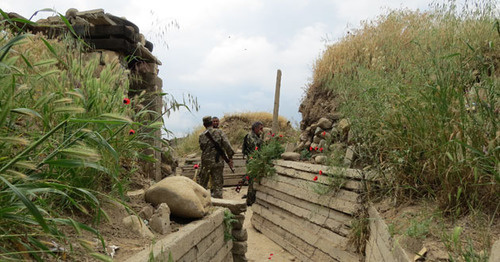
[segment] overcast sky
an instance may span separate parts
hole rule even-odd
[[[145,36],[155,44],[153,52],[163,63],[159,68],[159,75],[163,80],[163,91],[172,94],[178,99],[189,93],[197,97],[201,107],[199,111],[190,113],[185,110],[172,114],[166,121],[166,127],[178,136],[188,133],[201,124],[202,116],[215,115],[220,117],[229,112],[266,111],[272,113],[277,68],[282,70],[280,115],[284,116],[296,125],[301,119],[298,109],[304,90],[311,78],[314,61],[321,55],[327,44],[333,43],[343,36],[348,28],[357,28],[361,20],[371,20],[390,9],[403,8],[426,10],[431,0],[226,0],[219,0],[107,1],[85,0],[70,1],[64,0],[2,0],[0,7],[7,12],[16,12],[28,18],[38,9],[52,8],[63,14],[70,8],[76,8],[80,11],[101,8],[107,13],[126,18],[137,25]],[[34,20],[42,18],[48,14],[36,16]],[[174,20],[179,27],[170,25]]]

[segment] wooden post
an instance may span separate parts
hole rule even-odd
[[[280,88],[281,84],[281,77],[282,73],[280,69],[278,69],[277,72],[276,83],[274,105],[273,117],[272,128],[272,132],[273,134],[277,134],[279,130],[279,124],[278,120],[279,110]]]

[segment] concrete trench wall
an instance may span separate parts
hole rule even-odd
[[[351,169],[328,170],[327,166],[298,162],[279,160],[275,162],[276,175],[262,180],[260,184],[255,185],[257,192],[257,200],[252,207],[253,213],[251,222],[254,227],[275,242],[302,261],[359,261],[363,258],[354,252],[354,248],[347,243],[352,220],[361,207],[359,194],[362,189],[362,176],[358,171]],[[323,173],[330,172],[337,173],[345,178],[345,184],[336,194],[317,194],[314,189],[329,182],[329,178],[325,175],[319,175],[320,169]],[[319,176],[317,181],[312,180],[315,176]]]
[[[126,260],[128,262],[146,262],[150,261],[150,256],[154,256],[154,261],[168,261],[170,253],[174,261],[178,262],[183,261],[189,262],[196,261],[233,261],[232,251],[233,245],[233,240],[224,241],[224,212],[225,208],[217,208],[213,213],[201,220],[198,220],[186,225],[176,232],[168,235],[164,238],[159,240],[154,244]]]

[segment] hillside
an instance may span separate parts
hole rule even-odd
[[[378,172],[381,185],[370,192],[372,202],[384,199],[382,207],[390,221],[394,221],[393,234],[417,240],[418,244],[430,239],[439,245],[453,260],[482,261],[491,244],[498,238],[500,220],[498,214],[500,203],[500,132],[498,128],[500,117],[499,81],[500,73],[500,32],[498,9],[494,1],[483,1],[459,10],[455,4],[436,5],[429,11],[394,10],[371,21],[365,21],[360,28],[351,30],[336,43],[328,47],[315,64],[313,76],[300,107],[303,118],[300,129],[306,137],[308,128],[321,117],[340,115],[350,121],[350,144],[355,152],[355,165]],[[460,239],[453,243],[452,233]],[[403,212],[409,207],[412,212]]]

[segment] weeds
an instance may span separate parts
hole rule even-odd
[[[94,218],[94,226],[104,217],[99,199],[106,195],[100,192],[123,198],[124,188],[131,171],[138,169],[138,160],[152,160],[151,156],[142,153],[144,149],[153,149],[148,143],[162,127],[162,114],[150,110],[150,106],[143,103],[146,94],[142,93],[128,99],[129,72],[120,66],[119,60],[102,68],[98,56],[83,53],[85,46],[67,35],[57,39],[46,39],[42,36],[24,33],[19,27],[16,35],[10,33],[4,22],[12,24],[4,12],[0,10],[2,17],[0,28],[0,149],[0,231],[0,260],[34,259],[40,261],[54,255],[44,243],[49,239],[65,246],[68,238],[59,230],[60,225],[70,226],[79,234],[84,230],[96,235],[104,248],[104,241],[96,230],[89,226],[65,217],[65,213],[76,213]],[[173,108],[181,105],[174,101]],[[133,134],[128,129],[136,130]],[[16,21],[27,23],[31,21]],[[124,104],[124,98],[129,100]]]
[[[231,225],[239,220],[234,219],[235,216],[227,209],[225,210],[224,211],[224,216],[223,220],[224,226],[224,239],[225,241],[234,240],[234,238],[232,234],[233,225]]]
[[[248,161],[246,166],[247,174],[250,177],[251,181],[255,181],[259,182],[263,177],[268,177],[274,175],[276,171],[273,164],[273,160],[279,158],[284,151],[284,149],[282,145],[279,136],[270,140],[266,143],[258,150],[256,150],[248,156]]]
[[[495,210],[495,206],[500,200],[499,188],[500,139],[498,128],[500,103],[498,87],[500,42],[498,31],[498,13],[494,1],[483,1],[466,6],[460,11],[452,0],[451,4],[435,5],[433,10],[425,12],[404,10],[392,11],[374,21],[365,22],[360,29],[354,30],[337,43],[329,47],[316,63],[311,88],[324,88],[333,90],[339,100],[341,113],[352,122],[351,132],[356,134],[358,161],[392,173],[395,184],[391,184],[390,189],[395,188],[399,197],[408,198],[430,197],[436,199],[447,214],[462,215],[475,208],[488,212]]]

